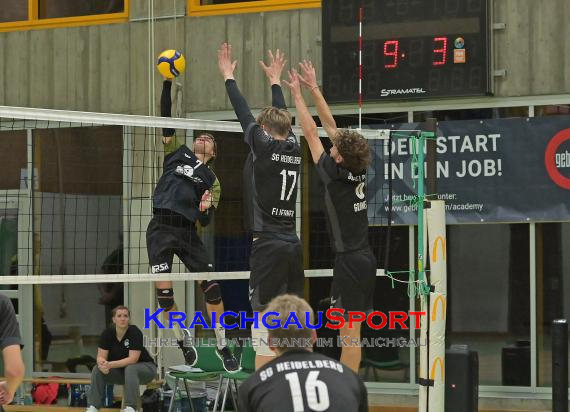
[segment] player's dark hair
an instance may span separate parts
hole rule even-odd
[[[286,109],[282,109],[274,107],[265,107],[260,113],[257,118],[257,123],[266,127],[270,131],[282,136],[284,135],[288,135],[289,131],[291,128],[292,116]]]
[[[332,140],[343,159],[342,166],[344,167],[353,173],[360,173],[366,170],[371,160],[370,150],[366,139],[361,134],[354,130],[350,129],[338,129],[337,133]]]
[[[279,347],[279,352],[284,352],[300,348],[308,348],[312,347],[313,330],[307,327],[307,315],[311,325],[314,324],[314,315],[311,307],[306,301],[296,296],[286,294],[274,298],[269,304],[266,312],[278,312],[279,316],[269,318],[279,320],[281,327],[268,330],[268,333],[271,345]],[[295,324],[289,324],[286,328],[282,328],[287,322],[291,313],[294,313],[302,328],[300,328]]]
[[[112,318],[114,318],[116,314],[119,310],[126,310],[130,318],[130,311],[127,306],[121,305],[119,305],[114,308],[113,308],[111,312]]]

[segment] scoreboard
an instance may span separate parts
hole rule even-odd
[[[322,0],[322,22],[323,90],[328,102],[358,102],[359,58],[359,20],[362,15],[362,92],[364,101],[381,101],[389,99],[402,99],[484,95],[490,93],[489,56],[489,25],[487,0]]]

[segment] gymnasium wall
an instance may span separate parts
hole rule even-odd
[[[230,39],[234,46],[235,56],[238,60],[237,80],[252,107],[261,107],[269,101],[269,89],[258,64],[266,49],[279,47],[286,51],[289,62],[293,63],[304,57],[313,58],[319,68],[321,63],[320,36],[321,32],[320,9],[312,9],[202,17],[182,17],[157,20],[154,29],[154,50],[149,50],[149,23],[143,19],[148,16],[148,0],[131,1],[130,23],[0,33],[0,105],[22,106],[118,113],[147,114],[158,111],[159,78],[151,63],[161,50],[174,47],[182,50],[188,58],[188,68],[183,80],[185,88],[184,113],[230,110],[216,65],[216,49],[223,40]],[[494,0],[493,22],[506,24],[506,28],[493,30],[494,69],[506,69],[506,76],[494,78],[496,96],[514,96],[570,93],[570,71],[566,69],[570,61],[570,43],[563,40],[570,36],[570,2],[563,0]],[[178,0],[174,11],[173,2],[155,2],[154,16],[184,15],[185,1]],[[149,78],[154,78],[155,99],[149,99]]]

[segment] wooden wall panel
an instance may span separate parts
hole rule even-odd
[[[0,104],[15,106],[29,106],[29,78],[31,62],[29,52],[30,32],[10,32],[4,33],[0,36],[0,43],[5,42],[4,56],[5,58],[4,71],[1,75],[6,77],[3,82],[5,89],[4,101]]]
[[[561,29],[565,24],[564,14],[559,12],[564,10],[564,0],[540,0],[531,3],[531,13],[533,23],[530,28],[532,35],[530,45],[530,66],[532,71],[531,76],[530,88],[527,94],[546,94],[557,93],[563,83],[563,72],[568,69],[563,67],[564,63],[563,49],[559,46],[560,42]]]
[[[70,41],[69,32],[71,28],[63,28],[65,29],[54,30],[52,43],[46,50],[40,51],[40,54],[46,53],[53,55],[53,66],[45,69],[50,73],[51,81],[53,85],[54,92],[52,98],[52,104],[57,108],[67,108],[71,107],[68,101],[69,73],[70,69],[68,61],[69,55],[68,41]]]
[[[6,84],[9,80],[6,75],[6,66],[7,40],[7,36],[5,35],[0,38],[0,104],[3,104],[6,100],[5,94],[5,90],[7,86]]]
[[[100,111],[101,105],[101,81],[100,60],[101,40],[100,31],[106,29],[107,26],[91,26],[87,28],[87,48],[86,46],[87,65],[86,74],[84,78],[87,85],[87,111]]]
[[[313,59],[320,74],[321,66],[321,11],[317,9],[298,10],[203,17],[187,17],[180,19],[159,19],[155,25],[155,46],[149,55],[147,21],[118,24],[0,33],[0,105],[44,107],[62,109],[145,114],[149,114],[149,90],[154,92],[152,107],[157,110],[160,79],[153,66],[159,52],[167,48],[178,48],[187,56],[188,68],[182,80],[185,88],[184,111],[195,112],[229,110],[230,106],[216,64],[216,50],[222,42],[228,40],[233,44],[235,57],[239,61],[236,75],[240,88],[254,110],[269,104],[270,92],[258,62],[269,48],[284,48],[290,65],[307,56]],[[494,2],[494,22],[505,22],[506,29],[493,31],[495,68],[507,70],[507,76],[494,79],[495,96],[513,96],[570,93],[570,42],[564,41],[570,33],[570,2],[563,0],[501,0]],[[132,3],[131,19],[147,18],[149,0]],[[174,13],[173,2],[154,1],[155,16],[170,16]],[[154,77],[154,89],[149,88],[149,73]],[[176,0],[177,9],[185,6],[184,0]]]
[[[88,55],[89,27],[85,27],[68,28],[67,58],[67,69],[68,73],[67,82],[67,107],[72,107],[76,110],[84,111],[88,110],[88,85],[90,80]]]
[[[187,70],[184,76],[184,104],[186,112],[192,112],[208,110],[225,110],[229,105],[226,95],[224,84],[217,67],[217,51],[220,44],[231,37],[228,33],[228,20],[233,20],[237,17],[215,16],[211,17],[204,17],[188,18],[185,23]],[[244,69],[239,61],[237,71],[237,76]]]
[[[129,74],[131,63],[129,60],[130,36],[130,29],[129,25],[123,24],[113,24],[115,25],[100,26],[101,48],[99,69],[100,73],[101,101],[99,111],[103,112],[118,113],[129,113],[129,98],[130,78]]]
[[[564,41],[564,22],[570,18],[570,8],[565,0],[539,0],[535,1],[525,0],[503,0],[494,2],[494,21],[507,24],[505,29],[493,31],[495,64],[494,69],[507,69],[507,76],[495,79],[495,96],[512,96],[568,93],[570,89],[570,85],[567,67],[568,55],[570,50]]]
[[[149,52],[148,40],[148,23],[142,22],[135,22],[130,24],[130,30],[129,34],[130,38],[129,57],[130,64],[129,71],[129,82],[131,86],[129,92],[129,112],[132,114],[149,115],[149,74],[151,59]]]
[[[52,50],[54,43],[54,31],[30,31],[30,55],[34,57],[34,64],[30,64],[29,91],[29,105],[32,107],[53,107],[53,102],[55,87],[53,79],[55,75],[54,54],[47,51]]]

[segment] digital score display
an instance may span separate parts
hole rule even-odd
[[[362,97],[364,101],[381,101],[389,99],[402,99],[484,95],[489,93],[489,60],[488,9],[487,0],[323,0],[322,7],[323,40],[322,45],[323,67],[323,90],[328,102],[358,102],[359,66],[359,49],[362,49]],[[359,18],[362,6],[362,46],[359,48]]]

